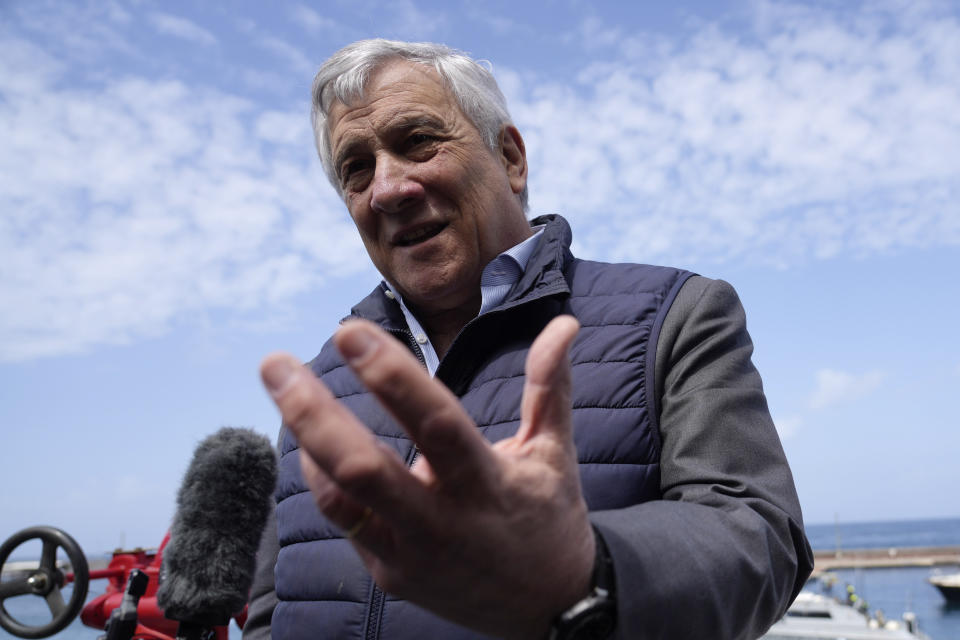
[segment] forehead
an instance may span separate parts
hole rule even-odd
[[[428,116],[445,121],[460,114],[457,103],[435,70],[426,66],[404,60],[396,60],[384,64],[372,73],[362,97],[349,105],[336,101],[329,110],[328,124],[332,145],[335,149],[339,140],[357,129],[372,128],[378,130],[388,128],[392,123],[422,116]]]

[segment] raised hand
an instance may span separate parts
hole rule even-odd
[[[406,430],[422,454],[410,469],[345,408],[314,375],[289,354],[272,354],[261,366],[263,380],[300,445],[302,472],[323,514],[345,531],[380,587],[461,624],[504,637],[532,638],[545,636],[550,619],[588,593],[594,554],[594,541],[580,489],[576,455],[572,440],[569,347],[579,327],[571,316],[555,318],[532,344],[527,361],[521,425],[514,436],[492,445],[483,438],[452,392],[430,377],[403,345],[371,323],[356,320],[344,324],[335,338],[336,345],[357,376]]]

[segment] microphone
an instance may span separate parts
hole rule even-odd
[[[157,602],[167,618],[181,622],[177,638],[198,638],[208,636],[212,627],[224,625],[245,606],[253,579],[259,542],[269,514],[277,473],[277,461],[273,446],[267,438],[249,429],[224,427],[200,443],[185,474],[177,498],[177,507],[170,533],[170,539],[164,549]]]

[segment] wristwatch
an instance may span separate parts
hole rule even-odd
[[[605,640],[611,636],[616,624],[616,614],[615,579],[613,564],[608,549],[597,529],[593,527],[596,551],[595,561],[592,578],[592,587],[590,593],[554,619],[547,640]]]

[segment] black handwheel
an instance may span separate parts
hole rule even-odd
[[[38,526],[25,529],[13,535],[0,546],[0,627],[17,637],[32,639],[48,637],[60,631],[73,621],[80,612],[85,601],[89,585],[89,571],[86,559],[78,543],[62,530],[47,526]],[[47,624],[36,626],[24,625],[10,615],[5,606],[5,601],[9,598],[24,595],[35,595],[44,598],[52,616],[52,620]],[[42,542],[42,552],[39,567],[16,572],[20,575],[8,580],[3,578],[2,572],[4,563],[15,549],[24,543],[39,538]],[[60,590],[67,583],[64,574],[56,565],[58,547],[63,549],[72,565],[74,577],[72,594],[69,602],[65,602]]]

